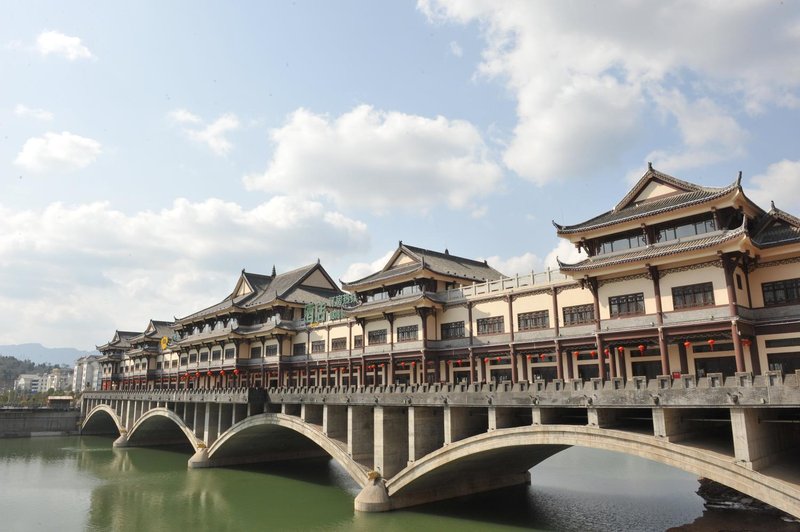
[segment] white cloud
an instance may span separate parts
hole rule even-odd
[[[386,264],[397,249],[391,249],[379,258],[371,262],[360,262],[352,263],[346,270],[342,276],[341,279],[346,282],[350,282],[361,279],[373,273],[380,271]]]
[[[578,9],[572,3],[511,1],[500,4],[488,0],[419,0],[418,8],[434,22],[481,23],[487,42],[479,72],[506,84],[517,100],[517,122],[504,154],[504,162],[521,176],[539,184],[579,175],[589,175],[616,164],[652,125],[646,110],[654,108],[675,120],[664,127],[678,129],[679,146],[657,146],[652,154],[665,164],[684,167],[698,166],[742,156],[747,135],[735,116],[762,112],[766,107],[784,106],[794,108],[800,106],[800,54],[795,53],[800,45],[800,10],[795,6],[764,3],[732,2],[660,3],[656,9],[651,3],[623,0],[581,5]]]
[[[750,181],[752,188],[746,188],[745,193],[763,208],[769,210],[770,202],[774,201],[777,207],[794,215],[800,213],[800,161],[783,160],[768,166],[765,173],[754,176]]]
[[[102,151],[100,143],[93,139],[79,136],[66,131],[59,133],[48,132],[40,137],[34,137],[27,140],[14,161],[16,165],[33,172],[42,172],[81,169],[93,163]]]
[[[180,198],[163,210],[126,214],[103,202],[72,206],[56,203],[38,210],[21,210],[0,206],[0,315],[16,317],[0,326],[0,343],[17,343],[47,339],[47,343],[84,348],[107,341],[115,328],[141,329],[150,318],[167,319],[189,313],[219,301],[229,293],[242,266],[256,273],[269,273],[276,261],[279,272],[304,264],[341,258],[350,253],[363,251],[369,241],[366,225],[314,202],[297,198],[275,197],[251,210],[217,198],[196,203]]]
[[[463,55],[463,50],[459,43],[456,41],[450,41],[449,46],[450,52],[453,56],[461,58]]]
[[[17,104],[14,109],[15,115],[23,117],[29,117],[34,118],[41,121],[51,121],[54,117],[52,113],[43,109],[34,108],[30,108],[22,104]]]
[[[263,174],[245,176],[244,181],[247,188],[269,191],[297,191],[305,196],[328,198],[340,206],[367,209],[377,213],[384,213],[397,208],[425,210],[443,201],[453,208],[469,207],[474,199],[493,193],[499,187],[502,174],[500,167],[492,160],[478,130],[470,123],[460,120],[449,120],[440,116],[433,118],[376,110],[365,104],[335,118],[300,109],[291,114],[284,126],[270,132],[275,147],[272,158]]]
[[[37,37],[36,44],[36,48],[40,54],[46,56],[52,54],[61,56],[71,61],[79,59],[91,59],[95,58],[91,51],[83,44],[80,38],[66,35],[57,31],[44,31]]]
[[[237,116],[231,113],[223,114],[213,122],[203,126],[203,120],[198,116],[185,109],[176,109],[167,114],[170,121],[182,127],[183,132],[194,141],[207,146],[215,155],[226,156],[234,146],[227,138],[227,134],[240,128],[240,122]]]
[[[198,124],[202,122],[202,119],[196,115],[185,109],[177,109],[168,113],[168,117],[174,122],[178,124]]]

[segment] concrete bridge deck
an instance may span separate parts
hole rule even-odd
[[[318,388],[104,391],[82,395],[83,433],[117,433],[116,447],[188,441],[194,450],[188,467],[209,467],[328,454],[363,488],[354,504],[359,511],[383,511],[528,482],[530,467],[574,444],[622,452],[664,463],[722,483],[800,518],[800,469],[792,455],[800,446],[800,377],[770,373],[754,378],[745,373],[726,378],[720,376],[621,380],[448,385]]]

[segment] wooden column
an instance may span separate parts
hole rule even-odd
[[[721,256],[725,277],[727,292],[729,303],[729,311],[731,318],[731,334],[734,347],[736,367],[736,372],[744,372],[745,368],[741,340],[736,321],[736,317],[738,313],[737,304],[736,291],[733,282],[734,271],[738,262],[738,256],[731,254],[722,254]]]
[[[558,341],[555,341],[554,344],[556,363],[557,375],[557,379],[562,380],[564,379],[563,369],[562,356],[561,349]]]
[[[660,273],[657,267],[648,265],[648,272],[652,280],[656,306],[656,322],[658,326],[658,336],[662,375],[671,375],[669,360],[668,347],[663,329],[663,317],[662,302],[660,286]]]

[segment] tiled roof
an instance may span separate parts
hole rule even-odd
[[[672,255],[711,247],[748,234],[744,222],[740,227],[730,230],[720,231],[686,239],[681,239],[665,243],[646,246],[619,253],[596,255],[574,264],[566,264],[559,261],[559,266],[562,272],[573,272],[586,271],[608,266],[628,263]]]
[[[304,286],[300,287],[300,283],[317,268],[327,277],[324,271],[317,262],[300,268],[272,276],[244,272],[242,274],[253,289],[250,293],[237,297],[233,294],[216,304],[178,320],[184,322],[190,321],[207,316],[211,316],[230,309],[246,309],[270,304],[278,300],[301,303],[310,302],[321,302],[330,297],[341,294],[339,289],[327,289]]]
[[[401,242],[391,261],[397,256],[398,252],[404,252],[416,262],[390,269],[386,267],[380,271],[355,281],[342,283],[345,288],[352,289],[362,286],[406,275],[424,269],[440,274],[454,277],[470,281],[482,282],[502,278],[502,274],[484,262],[452,255],[447,251],[443,253],[413,246],[406,245]]]
[[[771,210],[763,216],[753,233],[753,243],[760,248],[768,247],[800,241],[800,219],[789,214],[777,208],[772,204]]]
[[[607,226],[638,219],[704,203],[723,197],[738,190],[740,186],[740,178],[728,186],[719,188],[703,187],[679,180],[675,178],[654,170],[642,177],[644,181],[648,176],[655,176],[660,180],[674,185],[686,191],[681,193],[671,194],[659,199],[630,204],[631,199],[641,191],[642,187],[637,184],[615,208],[579,224],[571,225],[560,225],[553,222],[559,235],[564,235],[602,228]]]
[[[351,308],[347,308],[347,315],[354,316],[361,315],[368,311],[378,309],[383,310],[387,310],[394,307],[403,306],[425,300],[427,302],[433,302],[432,298],[428,297],[428,293],[415,293],[413,294],[363,303]]]

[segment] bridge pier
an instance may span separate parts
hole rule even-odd
[[[383,476],[388,478],[393,476],[407,465],[409,453],[409,437],[408,433],[409,425],[407,407],[391,407],[375,406],[374,411],[374,469]]]
[[[443,409],[433,407],[412,407],[408,408],[408,462],[411,463],[441,447],[444,443],[444,430]]]
[[[205,406],[204,433],[203,439],[207,445],[212,445],[217,438],[218,434],[218,427],[219,405],[216,403],[206,403]]]
[[[444,409],[444,443],[445,445],[488,431],[488,426],[487,414],[485,408],[452,407],[448,405]]]
[[[347,434],[348,454],[353,460],[366,466],[372,469],[374,462],[374,457],[373,453],[374,445],[374,419],[372,407],[362,406],[348,406]]]
[[[796,443],[796,438],[786,438],[780,436],[780,426],[774,423],[774,413],[750,408],[731,408],[730,412],[735,458],[738,464],[748,469],[756,471],[765,468],[779,459],[781,452],[788,448],[787,442]]]
[[[348,415],[346,406],[325,405],[323,409],[323,417],[322,421],[323,433],[327,436],[331,438],[346,442],[348,441]]]
[[[691,436],[692,432],[689,424],[683,421],[683,409],[669,408],[653,408],[652,412],[654,432],[654,437],[670,442],[678,442]]]

